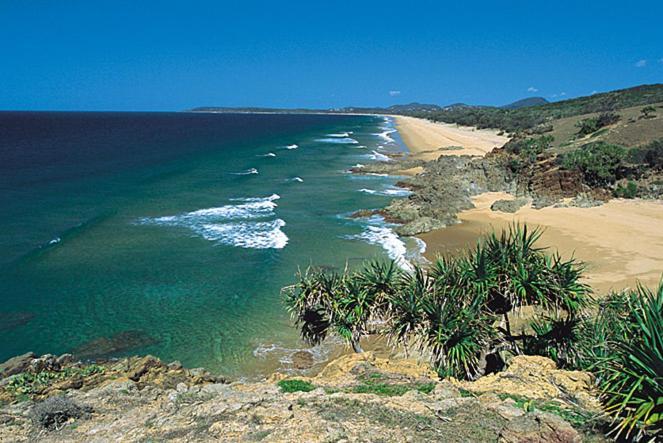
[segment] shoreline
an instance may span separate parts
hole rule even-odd
[[[425,259],[432,260],[439,255],[458,253],[472,246],[485,234],[508,227],[512,223],[525,223],[533,227],[538,226],[544,230],[541,240],[542,245],[558,251],[564,258],[575,257],[586,264],[586,280],[600,296],[610,290],[619,290],[636,285],[638,281],[648,286],[655,286],[659,282],[663,268],[663,231],[659,228],[663,223],[663,201],[613,199],[600,206],[587,208],[569,207],[549,207],[535,210],[529,203],[513,213],[494,211],[490,207],[496,200],[514,200],[514,195],[504,192],[485,192],[471,198],[474,208],[459,211],[457,215],[460,223],[415,235],[426,243]],[[476,147],[485,142],[487,130],[474,130],[461,128],[463,136],[468,137],[475,133],[480,134],[477,141],[461,150],[427,149],[434,143],[444,142],[445,131],[453,130],[455,125],[433,123],[426,120],[400,117],[396,127],[402,139],[413,155],[434,160],[443,155],[471,155],[471,151],[483,156],[489,151],[479,154]]]

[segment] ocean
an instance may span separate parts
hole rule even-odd
[[[281,303],[280,288],[294,281],[296,271],[310,264],[331,267],[355,266],[365,259],[391,257],[407,268],[406,260],[419,252],[419,244],[399,239],[380,218],[354,219],[348,216],[356,210],[383,207],[390,199],[408,194],[395,186],[396,177],[349,174],[348,168],[385,158],[384,153],[406,150],[389,118],[374,116],[253,114],[0,112],[0,360],[29,351],[58,354],[69,352],[87,360],[150,353],[166,361],[179,360],[187,367],[204,367],[213,372],[240,378],[262,377],[273,369],[292,370],[292,355],[304,347]],[[323,346],[312,350],[317,365],[325,359],[329,350]]]

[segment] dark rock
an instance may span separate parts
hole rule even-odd
[[[348,217],[352,218],[367,218],[377,214],[375,210],[362,209],[357,211],[353,213]]]
[[[62,366],[73,363],[74,362],[74,358],[72,354],[65,353],[57,357],[56,362],[61,366]]]
[[[155,357],[149,355],[139,359],[139,360],[131,365],[131,369],[127,372],[127,376],[130,380],[135,381],[139,381],[141,377],[150,371],[151,369],[163,367],[163,363]]]
[[[28,323],[33,319],[35,315],[30,312],[0,312],[0,331],[6,331],[17,328],[24,325]]]
[[[4,378],[23,372],[29,368],[32,361],[36,356],[32,351],[27,353],[11,358],[0,365],[0,379]]]
[[[72,354],[78,358],[87,359],[103,359],[132,350],[149,346],[156,344],[158,341],[142,331],[133,330],[123,331],[110,337],[101,337],[90,341],[73,350]]]
[[[495,202],[491,205],[491,210],[496,211],[510,213],[514,213],[528,202],[528,200],[523,198],[518,198],[513,200],[499,200]]]
[[[58,397],[51,397],[35,405],[31,412],[31,417],[34,424],[42,428],[49,430],[55,430],[60,429],[68,422],[73,419],[87,418],[92,411],[91,407],[77,404],[72,400],[66,397],[60,396]]]
[[[299,369],[308,369],[312,367],[315,363],[314,357],[310,352],[306,351],[298,351],[293,354],[292,359],[294,368]]]
[[[187,370],[187,374],[191,377],[193,382],[197,384],[203,383],[216,382],[217,378],[210,373],[210,372],[203,368],[194,368]]]
[[[32,372],[37,373],[45,371],[60,371],[61,366],[58,362],[58,357],[51,354],[46,354],[32,360],[29,368]]]

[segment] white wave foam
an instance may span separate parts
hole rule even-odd
[[[393,197],[405,197],[411,194],[410,190],[393,186],[382,190],[376,190],[364,188],[358,190],[362,192],[374,195],[377,195]]]
[[[61,242],[61,238],[60,237],[56,237],[48,242],[49,245],[53,245]]]
[[[372,154],[367,155],[369,159],[376,161],[387,162],[392,160],[392,159],[385,155],[374,150],[373,149]]]
[[[384,140],[388,143],[395,143],[395,141],[389,134],[396,132],[396,129],[383,127],[382,126],[383,132],[374,134]]]
[[[340,138],[335,138],[332,137],[328,138],[322,138],[314,140],[317,142],[324,143],[346,144],[356,144],[360,143],[356,140],[352,138],[348,137]]]
[[[367,146],[363,145],[357,145],[359,146],[354,146],[355,149],[368,149]]]
[[[304,181],[302,178],[295,176],[297,177],[294,177],[290,179],[289,180],[289,181],[298,182],[300,183]]]
[[[351,130],[350,132],[336,133],[326,134],[327,137],[342,138],[346,138],[350,136],[350,135],[354,133]]]
[[[281,218],[266,222],[247,222],[216,224],[204,224],[195,230],[206,239],[228,245],[237,247],[257,249],[265,249],[269,248],[280,249],[284,248],[287,244],[289,239],[281,229],[286,224]]]
[[[274,201],[280,198],[276,193],[268,197],[237,198],[232,200],[244,202],[239,204],[202,209],[178,215],[139,219],[139,223],[156,225],[185,227],[207,240],[222,244],[238,247],[260,249],[270,248],[279,249],[284,248],[288,242],[288,237],[281,229],[286,223],[280,219],[265,221],[251,221],[255,219],[268,218],[274,216],[274,210],[277,206]],[[231,220],[243,220],[235,222],[228,222]]]
[[[268,153],[260,155],[258,156],[263,157],[276,157],[276,154],[271,152],[268,152]]]
[[[292,150],[297,149],[299,146],[296,144],[293,144],[285,146],[285,149]]]
[[[309,348],[292,348],[284,346],[280,344],[259,344],[253,351],[253,356],[260,359],[277,358],[281,366],[280,370],[287,373],[300,373],[307,371],[294,367],[294,355],[299,352],[309,352],[313,358],[314,366],[324,362],[328,360],[332,351],[343,341],[335,337],[330,337],[325,343]]]
[[[384,226],[374,226],[368,225],[362,233],[345,237],[351,239],[357,239],[362,240],[370,244],[381,246],[386,251],[388,256],[395,261],[398,266],[407,271],[413,270],[412,265],[407,261],[406,256],[408,252],[405,244],[391,228]]]
[[[255,168],[250,168],[246,170],[241,172],[232,173],[230,174],[237,175],[248,175],[257,174],[259,173],[257,169]]]
[[[256,202],[262,202],[267,201],[272,202],[281,198],[279,194],[273,194],[267,197],[253,197],[243,198],[245,197],[239,198],[231,198],[228,200],[233,201]]]

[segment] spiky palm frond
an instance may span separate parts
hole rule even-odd
[[[425,325],[421,330],[420,347],[423,351],[430,353],[434,365],[441,376],[451,376],[463,379],[474,379],[479,372],[481,353],[488,347],[491,340],[492,321],[472,306],[463,305],[452,298],[429,298],[424,301],[423,310]]]
[[[425,301],[432,296],[434,283],[434,279],[419,266],[415,266],[412,273],[403,273],[398,282],[398,290],[388,298],[388,334],[390,338],[397,342],[403,343],[412,334],[423,324],[423,306]]]
[[[576,346],[579,339],[580,331],[581,319],[577,318],[545,316],[533,319],[530,323],[530,326],[534,332],[534,336],[526,338],[524,342],[524,350],[526,354],[539,355],[545,356],[552,359],[561,367],[575,367],[579,358]]]
[[[621,435],[629,436],[636,428],[639,434],[646,434],[654,440],[663,435],[663,280],[655,293],[640,285],[636,291],[637,297],[633,299],[633,310],[634,326],[631,337],[617,340],[615,344],[616,355],[607,360],[602,372],[604,378],[601,383],[602,397],[607,410],[616,418],[614,432],[617,438]]]

